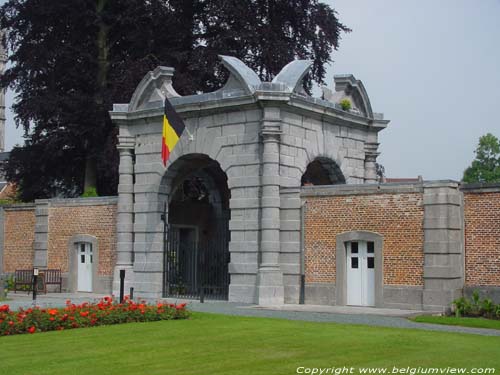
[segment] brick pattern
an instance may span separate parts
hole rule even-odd
[[[71,237],[78,234],[82,234],[91,235],[97,237],[99,249],[98,270],[98,275],[112,275],[116,259],[116,205],[103,205],[72,207],[50,207],[49,212],[48,258],[48,268],[61,268],[63,272],[68,272],[69,264],[68,242]]]
[[[306,282],[313,283],[335,283],[336,236],[341,233],[356,230],[371,231],[381,234],[384,238],[383,258],[384,266],[384,285],[423,286],[423,267],[424,261],[423,246],[424,238],[423,225],[424,211],[422,202],[423,198],[421,193],[412,193],[390,194],[383,194],[316,197],[307,197],[307,205],[305,219],[305,262]]]
[[[500,193],[466,193],[464,195],[465,242],[466,286],[500,286]]]
[[[35,209],[11,210],[4,211],[4,246],[3,267],[5,273],[12,273],[17,269],[29,269],[33,267],[34,247]]]

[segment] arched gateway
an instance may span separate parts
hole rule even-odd
[[[216,92],[182,97],[172,88],[173,68],[159,67],[145,76],[137,88],[129,104],[115,104],[111,116],[119,128],[120,172],[117,235],[117,259],[114,280],[114,291],[118,290],[119,270],[126,270],[126,289],[133,287],[138,295],[149,297],[168,295],[196,295],[201,290],[208,296],[235,301],[265,304],[297,303],[299,299],[303,259],[301,240],[301,193],[302,177],[312,162],[312,178],[316,175],[313,169],[328,171],[327,183],[356,183],[375,182],[378,132],[388,125],[380,114],[373,113],[363,85],[352,76],[335,77],[337,92],[324,91],[325,100],[310,97],[302,91],[302,81],[312,62],[298,60],[289,64],[270,82],[262,82],[254,72],[235,57],[222,56],[222,62],[230,72],[230,77],[224,87]],[[186,129],[173,151],[165,169],[161,160],[161,139],[164,97],[169,99],[186,124]],[[353,110],[343,111],[338,102],[345,98],[351,99]],[[165,236],[162,214],[167,219],[168,231]]]

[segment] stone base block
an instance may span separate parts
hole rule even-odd
[[[268,306],[283,305],[284,303],[284,297],[283,274],[279,268],[269,267],[264,267],[259,270],[257,281],[258,283],[258,305]]]
[[[413,310],[422,310],[423,291],[423,287],[401,286],[384,286],[383,295],[383,307],[386,308],[404,309]]]
[[[239,285],[230,283],[229,288],[229,294],[228,298],[229,302],[245,303],[249,303],[253,304],[257,303],[257,289],[255,285]]]
[[[423,290],[423,310],[440,311],[446,312],[445,311],[450,308],[451,304],[454,300],[462,295],[462,291],[458,289],[456,290],[445,290],[447,291],[439,290]]]
[[[335,296],[335,284],[331,283],[305,283],[305,304],[318,305],[336,305]]]

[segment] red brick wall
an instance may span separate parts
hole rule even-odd
[[[68,242],[71,237],[78,234],[94,235],[98,239],[99,261],[98,275],[112,275],[116,259],[116,204],[109,205],[81,206],[58,206],[49,208],[48,262],[48,268],[60,268],[64,272],[68,272],[69,263]]]
[[[336,235],[345,232],[357,230],[377,232],[384,237],[383,259],[384,263],[384,285],[394,285],[423,286],[423,266],[424,262],[423,247],[424,236],[423,229],[423,221],[424,213],[421,193],[384,193],[380,194],[339,196],[305,197],[307,201],[305,219],[305,260],[306,282],[313,283],[335,283]]]
[[[500,286],[500,192],[484,193],[472,193],[464,192],[465,244],[466,286]]]
[[[12,273],[17,269],[29,269],[33,267],[34,243],[35,213],[34,207],[29,209],[9,209],[4,211],[4,244],[3,267],[4,272],[8,273]]]

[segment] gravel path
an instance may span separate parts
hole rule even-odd
[[[301,305],[300,308],[308,311],[293,311],[296,307],[285,305],[277,310],[248,304],[224,302],[216,302],[208,301],[203,304],[197,301],[188,301],[188,306],[192,311],[254,317],[260,317],[319,322],[327,322],[399,328],[429,330],[434,331],[476,334],[488,336],[500,336],[500,330],[486,329],[418,323],[413,322],[404,317],[379,315],[363,313],[362,309],[353,308],[353,313],[324,312],[324,307],[306,306]],[[81,303],[87,301],[95,301],[104,295],[88,294],[64,294],[52,294],[40,296],[37,301],[37,305],[43,307],[57,307],[64,306],[68,298],[74,303]],[[9,301],[0,302],[0,304],[9,304],[13,310],[21,307],[26,308],[32,306],[32,297],[25,294],[9,295]],[[172,303],[179,303],[185,301],[168,299]],[[385,310],[379,309],[381,314]],[[393,315],[392,310],[387,310]],[[315,307],[319,311],[314,311]]]

